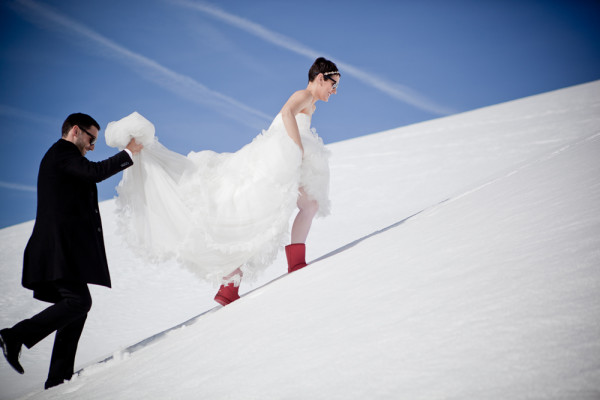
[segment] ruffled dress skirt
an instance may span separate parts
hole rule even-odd
[[[310,116],[303,114],[296,115],[304,150],[304,159],[298,147],[287,134],[280,115],[276,117],[269,128],[261,133],[250,143],[234,153],[217,153],[210,151],[192,152],[185,156],[171,151],[160,144],[154,135],[154,126],[137,112],[119,121],[109,123],[105,134],[108,146],[124,148],[132,137],[144,144],[144,149],[134,157],[134,165],[126,170],[117,188],[118,195],[116,200],[120,234],[137,253],[148,261],[159,261],[174,258],[201,278],[218,285],[223,279],[241,265],[245,280],[252,280],[271,264],[288,239],[290,218],[295,210],[300,187],[319,204],[318,216],[329,215],[329,152],[310,124]]]

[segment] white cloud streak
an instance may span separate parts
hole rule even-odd
[[[5,105],[0,104],[0,115],[5,116],[11,118],[23,120],[30,122],[38,123],[55,127],[62,123],[55,119],[36,114],[28,111]]]
[[[30,192],[37,192],[37,188],[35,186],[31,186],[19,184],[12,183],[8,182],[0,181],[0,188]]]
[[[388,81],[372,73],[368,72],[301,44],[295,40],[273,31],[251,21],[229,13],[215,6],[203,2],[183,0],[171,0],[171,3],[199,11],[214,18],[251,34],[270,43],[313,60],[320,56],[335,60],[336,64],[343,74],[347,74],[393,98],[422,110],[438,115],[450,115],[457,111],[437,104],[409,88],[403,85]]]
[[[252,128],[263,127],[265,123],[270,121],[272,117],[223,94],[212,90],[190,77],[176,72],[147,57],[128,49],[75,21],[53,10],[47,6],[32,0],[18,0],[17,3],[29,17],[43,25],[51,24],[56,27],[78,35],[94,43],[104,49],[131,68],[141,73],[144,78],[181,97],[201,105],[209,107],[228,117],[235,119]]]

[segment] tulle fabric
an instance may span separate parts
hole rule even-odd
[[[310,129],[310,116],[300,113],[296,118],[301,134],[304,150],[304,160],[298,147],[287,135],[279,114],[270,126],[250,143],[234,153],[216,153],[211,151],[191,152],[187,157],[169,150],[159,143],[154,134],[154,126],[139,114],[134,113],[119,121],[110,123],[105,136],[110,146],[123,148],[133,136],[146,145],[134,158],[134,165],[125,171],[117,189],[118,195],[116,200],[120,234],[137,253],[149,261],[156,261],[174,258],[201,278],[218,285],[223,278],[242,265],[245,280],[254,278],[272,262],[281,248],[287,243],[290,217],[294,211],[300,186],[319,203],[319,217],[329,214],[329,153],[314,130]]]

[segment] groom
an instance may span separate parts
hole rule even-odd
[[[25,250],[22,283],[25,288],[33,290],[34,298],[54,304],[38,314],[0,332],[0,342],[5,358],[16,371],[23,374],[24,370],[19,362],[20,351],[23,344],[29,349],[56,330],[48,378],[44,385],[46,389],[60,384],[72,378],[77,347],[92,301],[88,287],[89,283],[110,287],[111,283],[106,257],[98,203],[96,183],[108,178],[132,165],[132,155],[137,153],[144,147],[132,139],[123,151],[101,162],[92,162],[85,158],[87,151],[93,151],[101,126],[89,115],[76,113],[68,116],[62,127],[62,138],[49,149],[41,161],[38,177],[37,190],[38,201],[36,219],[33,231]]]

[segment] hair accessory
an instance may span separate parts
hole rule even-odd
[[[333,71],[329,72],[323,73],[324,76],[333,75],[337,75],[335,74],[339,75],[340,74],[339,71]]]

